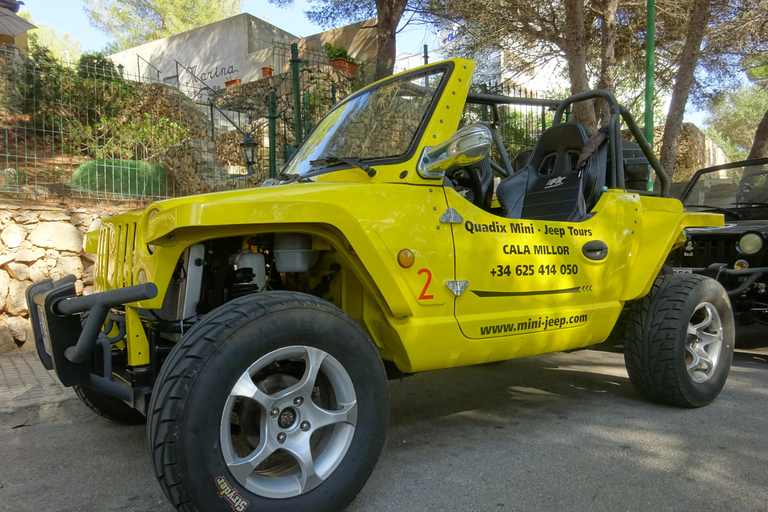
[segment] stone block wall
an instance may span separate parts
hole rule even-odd
[[[730,161],[722,149],[718,146],[703,132],[695,125],[691,123],[683,123],[681,132],[677,158],[673,179],[674,183],[687,183],[697,170],[707,167],[724,164]],[[656,126],[654,130],[654,152],[659,158],[664,132],[664,126]],[[634,141],[630,131],[626,130],[622,133],[625,138]]]
[[[117,210],[89,210],[81,208],[60,208],[44,206],[0,204],[0,353],[21,350],[35,351],[25,293],[31,284],[50,278],[55,280],[73,273],[78,279],[75,284],[78,292],[86,295],[93,292],[94,274],[94,257],[83,252],[84,234],[97,227],[101,218],[117,214]]]
[[[165,118],[189,129],[188,137],[195,139],[204,139],[210,137],[210,123],[195,102],[172,85],[163,83],[131,83],[131,93],[123,102],[123,119],[126,123],[147,113],[153,118]]]

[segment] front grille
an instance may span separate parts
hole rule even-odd
[[[136,238],[137,222],[111,223],[104,222],[100,230],[98,246],[96,284],[97,291],[102,291],[126,287],[134,284],[133,268],[137,242]]]
[[[737,252],[737,237],[733,235],[724,235],[722,236],[688,237],[688,240],[679,248],[672,253],[671,260],[671,264],[675,267],[680,267],[703,268],[715,263],[725,263],[731,266],[739,259],[745,258]],[[687,250],[691,241],[694,245],[693,250]]]

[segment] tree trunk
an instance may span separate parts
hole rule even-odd
[[[711,5],[711,0],[695,0],[685,43],[683,48],[679,67],[676,74],[669,111],[665,124],[660,157],[661,166],[667,173],[671,181],[674,173],[684,112],[694,79],[694,73],[698,63],[702,42],[710,15]]]
[[[565,0],[565,50],[572,95],[590,89],[587,71],[587,63],[584,9],[583,0]],[[597,125],[594,108],[592,102],[579,102],[573,105],[574,118],[578,121],[584,123],[591,134],[597,130]]]
[[[768,156],[768,111],[766,111],[755,133],[753,144],[748,156],[748,159],[764,158]]]
[[[408,0],[376,0],[377,14],[377,23],[376,27],[377,35],[377,58],[375,79],[379,80],[388,76],[392,75],[396,56],[396,32],[398,24],[402,17]]]
[[[601,26],[601,68],[598,88],[607,90],[613,93],[615,89],[615,73],[616,59],[615,55],[616,43],[616,16],[619,0],[605,0],[602,7]],[[610,113],[605,101],[596,101],[595,104],[596,115],[601,124],[606,125],[609,119]]]

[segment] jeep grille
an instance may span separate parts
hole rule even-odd
[[[134,255],[136,251],[136,221],[127,223],[103,223],[99,233],[98,252],[96,266],[96,291],[101,291],[132,286],[134,282],[133,270],[134,264]]]
[[[709,236],[705,237],[691,237],[690,239],[696,244],[691,256],[685,256],[685,245],[673,252],[672,265],[676,267],[682,267],[703,268],[708,266],[713,263],[725,263],[732,265],[737,259],[744,258],[738,254],[736,247],[736,239],[732,237],[714,237]]]

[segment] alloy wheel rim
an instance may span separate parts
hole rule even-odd
[[[232,476],[249,491],[266,498],[289,498],[309,492],[330,476],[346,455],[355,432],[357,421],[357,401],[353,383],[346,369],[330,354],[311,346],[291,346],[275,350],[258,359],[235,381],[223,408],[220,426],[220,438],[223,457]]]
[[[685,360],[686,368],[691,379],[698,384],[708,381],[717,369],[723,344],[723,330],[720,316],[715,306],[708,302],[703,302],[697,306],[688,324],[685,347]]]

